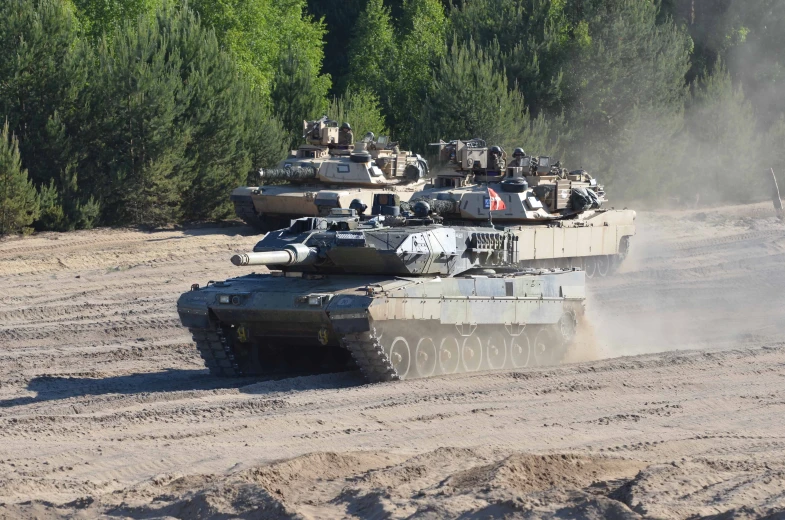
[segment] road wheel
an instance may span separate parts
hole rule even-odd
[[[610,270],[611,262],[611,258],[607,255],[601,255],[596,257],[596,274],[600,277],[605,277],[609,274]]]
[[[434,374],[437,364],[437,350],[434,342],[430,337],[426,337],[420,339],[415,350],[415,369],[418,377],[429,377]]]
[[[584,262],[584,267],[585,273],[587,278],[592,278],[596,275],[597,271],[597,262],[596,257],[585,257]]]
[[[464,371],[469,372],[474,372],[480,370],[483,358],[482,354],[483,348],[482,341],[479,336],[473,334],[472,336],[466,337],[463,342],[461,360]]]
[[[396,336],[391,342],[389,358],[394,369],[400,378],[405,379],[409,372],[411,361],[411,352],[409,343],[403,336]]]
[[[491,369],[503,369],[507,360],[507,342],[504,336],[500,332],[496,331],[490,333],[486,341],[485,348],[488,366]]]
[[[439,360],[438,360],[440,372],[442,374],[452,374],[457,371],[461,363],[460,355],[461,349],[461,344],[456,336],[452,335],[449,335],[441,340],[439,347]]]
[[[555,343],[552,330],[547,327],[542,327],[536,334],[532,343],[532,347],[534,362],[535,366],[544,366],[552,364],[554,344]]]
[[[510,359],[512,367],[517,368],[529,367],[533,360],[533,354],[530,340],[527,334],[524,331],[520,336],[512,338],[510,344]]]

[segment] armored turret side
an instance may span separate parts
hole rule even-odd
[[[461,226],[444,226],[427,219],[392,219],[396,225],[384,225],[380,220],[362,221],[349,210],[342,217],[298,219],[289,229],[268,234],[251,252],[235,255],[231,262],[245,269],[266,265],[274,271],[262,274],[250,274],[187,291],[178,301],[178,311],[183,325],[189,328],[210,372],[223,376],[254,375],[359,367],[370,382],[375,382],[510,367],[518,368],[559,362],[572,342],[583,314],[584,272],[577,270],[523,270],[518,267],[518,242],[509,231]]]

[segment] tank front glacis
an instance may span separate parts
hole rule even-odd
[[[631,238],[635,233],[635,211],[606,209],[607,201],[604,188],[585,170],[568,171],[549,157],[528,156],[522,148],[515,149],[511,159],[500,146],[489,146],[480,139],[433,143],[438,149],[441,166],[433,182],[411,197],[410,201],[427,200],[433,205],[436,200],[441,207],[440,212],[446,221],[459,223],[490,222],[508,227],[518,235],[521,246],[521,258],[528,267],[583,267],[589,276],[605,276],[618,267],[628,253]]]
[[[374,194],[382,191],[396,193],[401,200],[408,200],[413,193],[422,188],[428,169],[427,162],[417,154],[399,150],[398,144],[369,133],[355,144],[350,124],[339,124],[324,117],[317,121],[303,121],[303,144],[275,168],[259,171],[261,186],[236,188],[231,196],[238,217],[259,230],[265,232],[288,226],[291,220],[306,216],[326,216],[332,208],[347,208],[351,200],[358,199],[370,206]]]
[[[484,227],[444,226],[426,216],[361,219],[351,210],[343,210],[341,215],[328,218],[302,218],[289,229],[267,234],[251,252],[231,258],[237,266],[267,265],[274,271],[262,274],[250,274],[186,292],[177,303],[182,324],[190,329],[200,353],[213,374],[225,376],[256,375],[359,367],[371,382],[484,370],[558,363],[571,343],[583,314],[584,272],[577,270],[520,270],[518,241],[509,231]]]

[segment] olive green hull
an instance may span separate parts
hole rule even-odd
[[[315,370],[359,367],[371,382],[394,380],[480,370],[519,367],[559,362],[571,340],[582,313],[584,273],[580,271],[444,278],[434,277],[411,279],[367,276],[302,276],[250,275],[185,293],[177,303],[182,324],[190,329],[208,368],[217,375],[234,376],[277,373],[292,374]]]

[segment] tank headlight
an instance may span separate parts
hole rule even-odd
[[[322,306],[331,299],[331,295],[327,294],[313,294],[309,295],[298,296],[295,298],[295,302],[300,304],[312,306]]]
[[[219,303],[224,304],[229,304],[230,302],[230,296],[228,295],[219,295],[218,298]]]

